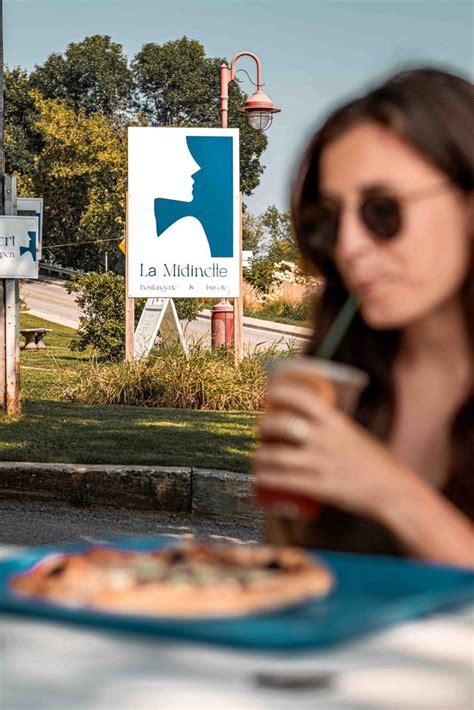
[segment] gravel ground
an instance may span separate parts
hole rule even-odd
[[[191,537],[207,537],[229,541],[261,542],[262,526],[257,523],[239,520],[231,521],[200,519],[194,516],[168,515],[158,512],[154,513],[134,512],[122,510],[83,509],[47,504],[27,504],[23,502],[0,502],[0,545],[36,545],[86,540],[96,542],[115,536],[148,535],[165,535]]]

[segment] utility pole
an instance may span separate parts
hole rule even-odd
[[[3,72],[4,68],[3,55],[3,0],[0,0],[0,215],[4,215],[4,185],[5,165],[4,142],[4,89]],[[5,338],[5,318],[6,314],[5,305],[5,281],[0,278],[0,410],[6,408],[6,361]]]
[[[3,50],[3,0],[0,0],[0,179],[1,183],[0,198],[0,214],[3,214],[4,202],[3,182],[5,171],[4,138],[4,96],[3,98],[4,88],[3,75],[4,71]]]
[[[20,411],[20,381],[19,322],[19,278],[0,279],[0,409],[4,410],[7,415],[17,415]],[[4,126],[3,33],[3,1],[0,0],[0,215],[16,216],[17,210],[16,185],[16,177],[5,175]]]

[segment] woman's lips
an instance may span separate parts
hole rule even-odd
[[[367,297],[372,295],[378,291],[381,287],[387,285],[388,278],[384,277],[377,277],[377,278],[361,280],[354,282],[354,290],[362,297]]]

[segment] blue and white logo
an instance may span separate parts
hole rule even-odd
[[[240,205],[238,164],[238,130],[231,129],[134,128],[129,130],[129,233],[127,254],[129,262],[129,295],[190,297],[235,296],[239,294]]]
[[[233,251],[232,148],[232,138],[227,136],[187,136],[186,141],[190,153],[197,166],[197,170],[191,174],[194,179],[191,201],[173,200],[157,197],[154,202],[154,209],[158,236],[164,233],[169,227],[180,219],[190,216],[198,220],[202,226],[207,239],[212,257],[233,257]]]
[[[36,217],[13,216],[0,216],[0,278],[38,278],[37,242],[38,228],[38,221]]]

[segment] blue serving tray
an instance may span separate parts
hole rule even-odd
[[[9,578],[26,571],[48,554],[66,552],[81,552],[96,546],[89,543],[78,544],[30,549],[15,557],[0,561],[0,612],[32,616],[55,621],[63,621],[84,626],[105,628],[169,638],[257,650],[318,649],[411,618],[474,600],[474,573],[458,568],[421,563],[403,559],[339,553],[318,552],[318,556],[333,570],[338,585],[328,597],[294,606],[283,611],[236,618],[200,619],[156,618],[134,615],[124,615],[83,609],[79,610],[48,603],[29,600],[15,595],[9,590]],[[166,537],[112,540],[105,544],[114,548],[142,551],[177,545]]]

